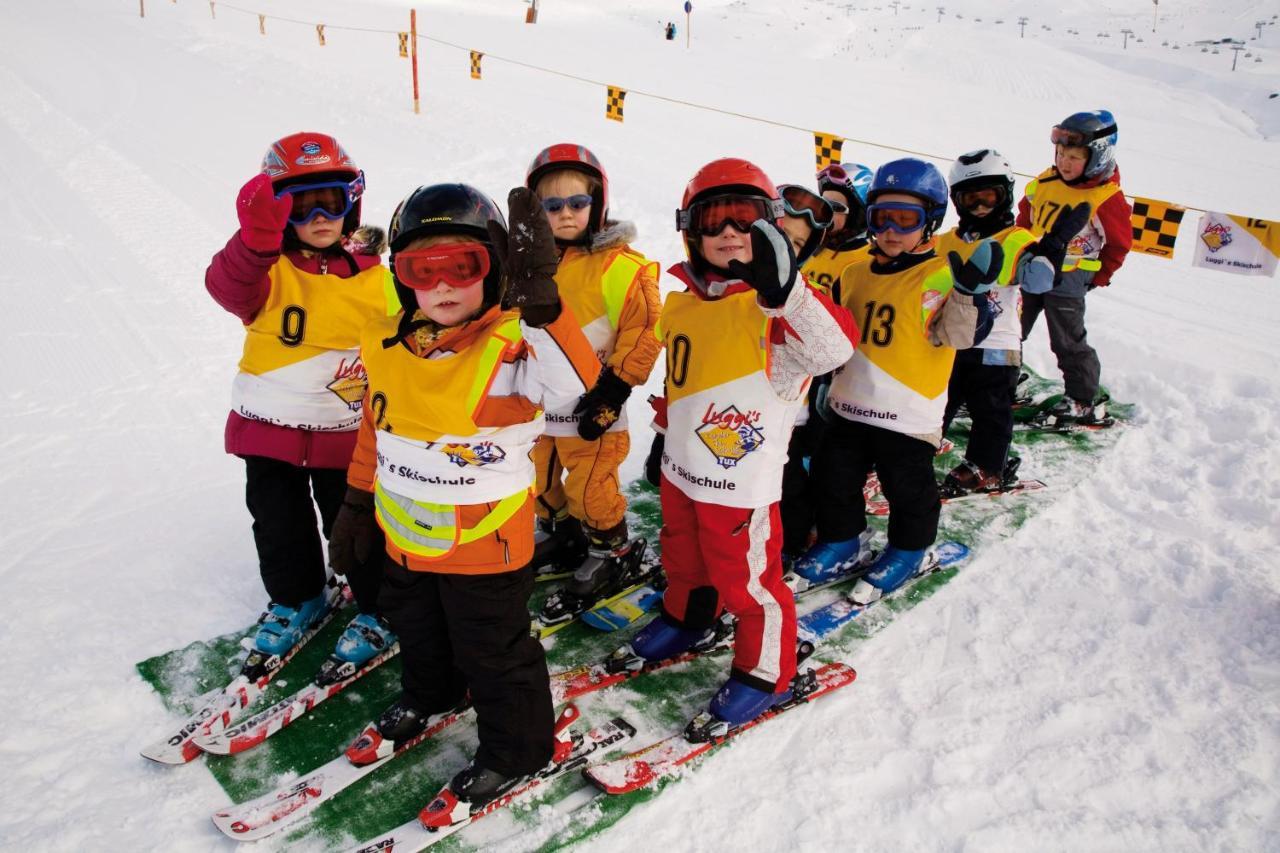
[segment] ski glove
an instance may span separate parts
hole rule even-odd
[[[655,488],[660,486],[662,463],[662,459],[665,449],[665,433],[655,433],[645,464],[645,478]]]
[[[789,240],[779,227],[761,218],[751,225],[752,260],[747,263],[732,259],[728,264],[730,272],[756,290],[760,301],[767,307],[775,309],[783,307],[796,282],[798,275],[798,265]]]
[[[578,435],[585,440],[592,441],[599,439],[620,417],[625,403],[632,391],[632,387],[613,373],[609,367],[605,367],[601,372],[595,385],[583,395],[574,410],[574,414],[579,416]]]
[[[292,198],[288,195],[276,199],[269,175],[257,174],[239,190],[236,204],[242,242],[254,252],[263,253],[280,252],[284,233],[292,207]]]
[[[1092,213],[1091,204],[1085,202],[1072,206],[1064,206],[1047,233],[1041,237],[1030,250],[1034,256],[1045,258],[1052,266],[1055,271],[1061,269],[1067,248],[1071,241],[1089,222]]]
[[[987,239],[980,242],[968,261],[962,261],[960,255],[954,251],[947,253],[956,292],[968,296],[981,296],[987,293],[998,277],[1003,264],[1004,254],[1002,246],[993,240]]]
[[[334,522],[329,539],[329,565],[337,572],[349,577],[376,556],[375,551],[383,542],[373,511],[374,493],[349,486],[338,514]]]
[[[488,223],[487,228],[499,257],[503,259],[508,281],[504,302],[505,306],[519,308],[525,321],[536,327],[551,322],[559,315],[560,299],[554,277],[558,266],[559,256],[549,221],[536,195],[524,186],[510,190],[508,201],[510,231],[509,238],[496,222]]]

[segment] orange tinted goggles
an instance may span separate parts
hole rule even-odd
[[[490,271],[490,259],[488,249],[481,244],[463,243],[459,244],[444,244],[424,249],[403,251],[396,254],[394,264],[396,276],[402,283],[411,288],[421,290],[433,289],[443,282],[454,288],[465,288],[481,283]]]

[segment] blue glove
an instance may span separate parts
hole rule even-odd
[[[1023,255],[1018,274],[1018,282],[1025,293],[1037,295],[1047,293],[1053,288],[1057,274],[1057,270],[1050,259],[1040,255]]]
[[[1003,265],[1004,255],[1002,246],[993,240],[987,239],[980,242],[968,261],[962,262],[959,254],[954,251],[949,252],[948,257],[955,288],[961,295],[978,296],[986,294],[996,280]]]
[[[761,302],[769,308],[781,308],[785,303],[796,282],[798,275],[798,265],[789,240],[779,227],[766,220],[758,219],[751,226],[752,258],[750,264],[732,259],[728,264],[730,272],[755,289]]]

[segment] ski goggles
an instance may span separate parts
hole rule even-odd
[[[892,230],[900,234],[908,234],[923,229],[927,220],[926,210],[922,205],[896,202],[872,203],[868,208],[867,220],[869,229],[872,233],[879,234]]]
[[[803,186],[785,183],[777,188],[783,200],[785,213],[789,216],[804,218],[813,229],[824,230],[833,225],[835,210],[830,201]]]
[[[485,279],[491,268],[489,252],[486,246],[476,243],[456,243],[432,246],[428,248],[398,252],[395,256],[394,267],[397,279],[408,287],[417,290],[432,290],[443,282],[456,289],[468,288],[480,283]]]
[[[955,200],[958,207],[967,210],[972,210],[978,207],[997,208],[1003,205],[1007,200],[1006,189],[1002,186],[989,186],[970,189],[963,189],[955,192]]]
[[[593,203],[592,196],[585,194],[577,194],[567,197],[549,197],[541,200],[541,205],[548,214],[557,214],[567,206],[571,211],[578,212],[588,209]]]
[[[744,195],[728,194],[708,198],[694,203],[686,209],[677,210],[677,230],[686,232],[693,236],[716,236],[723,232],[725,228],[731,226],[741,233],[749,233],[752,224],[759,219],[774,221],[785,215],[785,206],[783,200]]]
[[[1117,126],[1113,124],[1087,134],[1083,131],[1056,126],[1051,129],[1050,140],[1054,145],[1063,145],[1069,147],[1087,147],[1091,142],[1109,136],[1117,131]]]
[[[330,181],[295,185],[284,188],[275,197],[282,198],[287,195],[291,198],[292,206],[288,221],[295,226],[305,225],[319,216],[332,220],[344,218],[363,194],[365,187],[364,173],[360,171],[352,181]]]

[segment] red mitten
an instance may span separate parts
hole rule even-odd
[[[241,228],[241,239],[248,248],[259,253],[278,252],[281,248],[284,233],[292,206],[292,198],[287,194],[278,199],[275,197],[270,178],[265,174],[257,174],[242,187],[237,198],[237,212]]]

